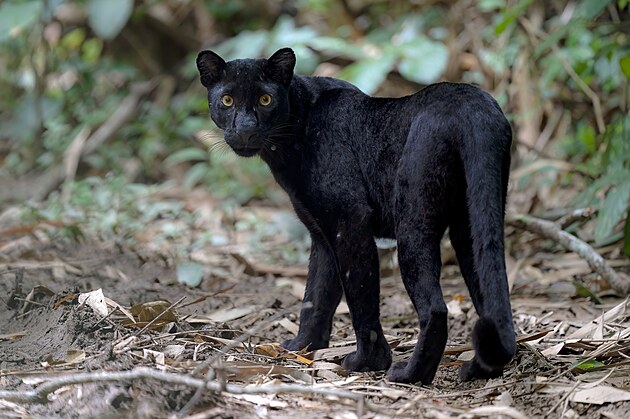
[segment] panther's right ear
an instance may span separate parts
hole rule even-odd
[[[196,60],[197,67],[200,75],[202,85],[207,88],[220,79],[224,69],[225,69],[226,63],[221,57],[212,51],[208,50],[200,52]]]

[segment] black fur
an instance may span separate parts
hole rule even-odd
[[[392,357],[379,321],[379,266],[374,237],[395,238],[398,242],[399,262],[404,285],[418,313],[421,333],[411,359],[392,365],[388,372],[389,381],[431,384],[445,348],[447,337],[447,309],[440,289],[440,241],[447,228],[479,319],[472,336],[477,356],[460,371],[463,379],[497,377],[516,352],[504,259],[503,226],[510,157],[511,129],[499,107],[490,95],[471,85],[444,83],[432,85],[411,96],[397,99],[368,97],[346,81],[293,75],[295,57],[290,49],[281,49],[268,60],[235,60],[226,63],[211,51],[201,52],[197,60],[202,82],[207,87],[212,119],[225,131],[225,141],[241,156],[258,155],[268,164],[277,182],[286,190],[301,221],[308,227],[313,241],[304,300],[313,304],[302,310],[298,336],[282,345],[291,350],[328,347],[334,310],[345,292],[357,340],[357,351],[345,358],[342,366],[353,371],[380,370],[390,367]],[[258,99],[265,94],[271,95],[272,103],[263,107]],[[233,106],[222,105],[221,97],[229,94],[234,100]]]

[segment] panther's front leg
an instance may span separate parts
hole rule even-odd
[[[337,273],[335,257],[330,245],[324,242],[322,238],[313,235],[308,274],[304,299],[304,306],[301,311],[298,335],[293,339],[283,342],[282,347],[295,351],[305,349],[314,350],[328,347],[331,331],[333,316],[342,296],[342,287]]]
[[[383,334],[379,318],[379,263],[378,254],[368,217],[357,214],[353,214],[340,222],[335,240],[335,245],[341,271],[341,280],[356,336],[357,350],[346,357],[341,365],[348,370],[355,371],[363,371],[386,370],[391,364],[392,360],[390,348]]]

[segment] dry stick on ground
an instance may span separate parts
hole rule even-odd
[[[624,295],[630,294],[630,278],[623,274],[616,272],[590,245],[571,234],[563,230],[555,223],[530,216],[522,214],[506,216],[506,224],[514,227],[532,232],[561,244],[567,249],[576,253],[584,259],[594,271],[598,273],[617,293]]]
[[[562,217],[555,221],[555,222],[561,229],[565,229],[575,222],[588,220],[592,216],[595,214],[595,210],[589,206],[585,208],[579,208],[574,210]]]
[[[562,398],[557,401],[549,410],[546,414],[545,416],[548,416],[552,414],[556,409],[559,406],[575,391],[580,384],[582,382],[579,380],[575,382],[575,383],[569,391],[564,394]]]
[[[185,385],[191,387],[204,389],[215,392],[225,392],[233,394],[311,394],[353,400],[357,402],[359,414],[365,409],[377,412],[381,411],[366,401],[363,395],[344,390],[308,387],[303,385],[287,384],[242,387],[237,385],[221,383],[215,381],[209,382],[183,374],[170,373],[144,367],[140,367],[130,371],[110,372],[76,373],[52,378],[34,390],[28,391],[10,391],[0,390],[0,400],[4,400],[17,403],[47,403],[48,395],[61,388],[69,385],[106,382],[123,383],[139,380],[155,380],[172,384]]]

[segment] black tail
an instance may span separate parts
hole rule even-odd
[[[480,318],[473,331],[473,343],[476,353],[476,361],[487,373],[501,371],[503,366],[509,362],[515,353],[515,340],[504,255],[504,217],[510,159],[511,131],[507,122],[498,124],[496,119],[493,121],[484,120],[485,126],[475,126],[471,131],[475,137],[466,142],[462,158],[467,187],[466,194],[472,240],[472,247],[477,283],[469,283],[472,298]]]

